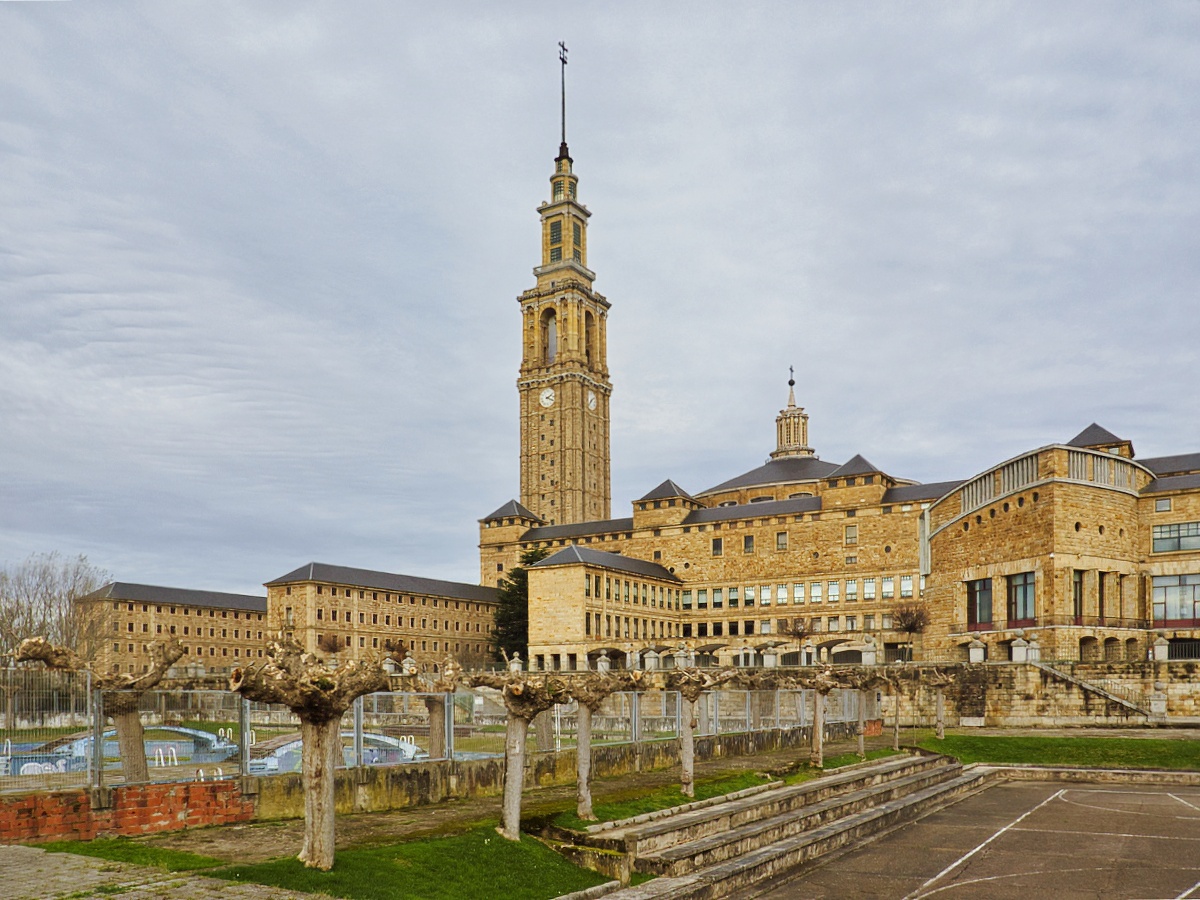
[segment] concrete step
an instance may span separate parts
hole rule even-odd
[[[828,797],[817,802],[762,818],[693,840],[653,852],[637,854],[633,864],[637,870],[658,875],[681,875],[743,855],[802,833],[812,831],[828,823],[846,819],[858,812],[912,795],[951,781],[963,772],[960,764],[948,763]]]
[[[660,877],[638,886],[622,889],[607,895],[612,900],[712,900],[724,897],[749,895],[766,883],[794,874],[795,870],[823,856],[887,831],[952,802],[984,786],[988,772],[972,770],[905,796],[879,803],[842,818],[686,875]]]
[[[700,808],[684,807],[673,813],[661,815],[650,821],[628,820],[593,829],[577,842],[640,857],[693,841],[816,804],[828,798],[944,766],[946,762],[942,757],[903,755],[852,767],[840,772],[795,785],[781,786]]]

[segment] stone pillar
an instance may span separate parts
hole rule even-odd
[[[1028,661],[1028,650],[1029,644],[1022,638],[1018,637],[1013,641],[1011,646],[1012,650],[1011,658],[1012,662],[1016,662],[1023,663]]]
[[[601,652],[597,658],[597,672],[609,672],[611,665],[607,652]]]
[[[633,670],[639,668],[638,653],[631,649],[626,651],[625,656],[626,670]]]
[[[1169,658],[1169,643],[1161,633],[1153,642],[1153,659],[1156,661],[1167,661]]]
[[[776,667],[778,664],[778,656],[775,648],[767,648],[762,651],[763,667]]]
[[[877,664],[877,658],[878,648],[872,635],[867,635],[864,641],[864,645],[861,652],[862,661],[862,665],[867,666],[872,666]]]
[[[675,668],[681,668],[686,667],[688,662],[688,656],[686,648],[684,646],[680,645],[672,654],[675,661]]]
[[[985,661],[986,655],[986,645],[977,639],[973,639],[968,646],[969,663],[981,663]]]
[[[1149,702],[1151,714],[1156,717],[1166,717],[1167,713],[1167,703],[1168,699],[1165,690],[1165,686],[1163,682],[1155,682],[1153,691],[1149,696]]]
[[[805,643],[801,651],[802,655],[801,660],[801,665],[813,665],[815,662],[815,648],[811,641]]]
[[[519,652],[514,652],[513,656],[510,658],[508,666],[510,671],[515,672],[519,672],[523,670],[524,666],[519,654]]]
[[[1037,636],[1031,636],[1027,650],[1027,661],[1034,662],[1040,661],[1041,655],[1041,648]]]
[[[646,670],[657,670],[659,667],[659,654],[653,650],[646,650],[643,655],[643,665]]]

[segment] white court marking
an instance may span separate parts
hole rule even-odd
[[[1194,810],[1200,811],[1200,806],[1198,806],[1173,793],[1168,793],[1167,796],[1185,805]]]

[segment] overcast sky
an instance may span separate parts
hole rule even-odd
[[[518,493],[518,294],[531,286],[539,252],[539,217],[559,139],[558,40],[568,43],[568,139],[591,218],[589,260],[609,301],[614,516],[667,476],[697,492],[764,462],[792,364],[820,458],[839,463],[859,452],[888,473],[928,482],[966,477],[1024,450],[1069,439],[1094,420],[1133,442],[1140,457],[1200,450],[1200,247],[1200,2],[867,3],[265,3],[187,3],[0,3],[0,564],[43,550],[84,555],[123,581],[262,593],[261,584],[311,560],[475,582],[479,518]]]

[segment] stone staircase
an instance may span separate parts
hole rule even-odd
[[[788,786],[782,783],[628,820],[594,826],[574,841],[601,853],[624,854],[633,871],[660,876],[637,887],[624,888],[606,896],[623,900],[650,898],[712,898],[747,895],[761,882],[773,881],[822,856],[897,827],[983,786],[984,772],[965,773],[959,763],[940,756],[905,756],[855,766],[809,782]]]
[[[1103,685],[1085,680],[1049,664],[1035,661],[1032,665],[1049,675],[1109,702],[1119,705],[1148,719],[1152,718],[1153,714],[1142,698],[1109,685]]]

